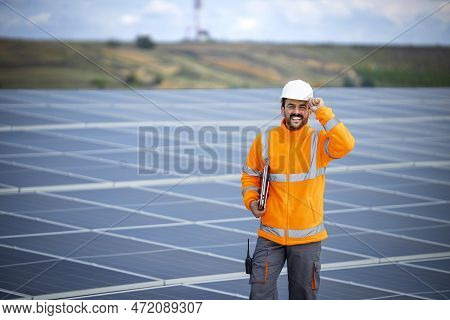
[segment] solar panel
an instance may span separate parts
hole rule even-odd
[[[178,285],[176,286],[169,286],[144,290],[122,292],[113,294],[103,295],[98,295],[83,297],[83,299],[102,299],[109,300],[107,299],[122,300],[176,300],[185,299],[188,297],[193,300],[233,300],[242,299],[241,297],[229,295],[228,293],[222,293],[213,291],[203,287],[195,286],[184,286]]]
[[[253,251],[259,222],[243,206],[240,191],[240,169],[259,126],[279,124],[279,88],[262,89],[168,90],[143,90],[139,91],[157,104],[159,109],[132,91],[120,90],[0,90],[0,298],[175,299],[247,299],[250,288],[243,264],[248,238]],[[450,292],[450,125],[450,90],[445,88],[322,88],[317,91],[347,125],[356,138],[356,148],[345,158],[332,162],[328,168],[325,198],[325,224],[330,237],[323,242],[320,299],[448,299]],[[288,299],[287,276],[284,268],[278,282],[279,299]],[[318,122],[312,118],[309,124],[320,129]],[[423,106],[423,96],[431,97],[427,105]]]

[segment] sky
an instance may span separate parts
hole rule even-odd
[[[397,44],[430,45],[450,45],[450,4],[444,5],[450,1],[433,0],[262,0],[202,0],[200,19],[202,27],[207,30],[213,39],[227,41],[256,41],[290,43],[333,43],[356,44],[384,44],[406,30],[404,34],[392,43]],[[36,39],[47,39],[51,37],[5,5],[7,4],[58,38],[66,40],[99,40],[114,39],[130,41],[138,35],[149,35],[155,40],[161,42],[172,42],[193,37],[194,27],[194,0],[74,0],[0,0],[0,37]],[[435,10],[441,5],[445,6],[411,29],[407,29]]]

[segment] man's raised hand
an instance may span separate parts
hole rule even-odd
[[[322,98],[312,98],[308,99],[308,107],[309,107],[311,111],[315,113],[320,107],[324,106],[324,103]]]

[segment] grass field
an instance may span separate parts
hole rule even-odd
[[[334,76],[371,52],[377,47],[363,46],[310,45],[253,43],[187,43],[159,44],[152,50],[139,49],[130,43],[114,47],[102,42],[69,42],[70,45],[130,85],[143,88],[222,88],[271,87],[283,85],[288,79],[302,78],[317,86],[327,83],[328,86],[376,86],[403,87],[426,86],[450,86],[450,47],[389,47],[381,49],[339,77],[329,82]],[[123,88],[121,83],[70,49],[57,42],[47,41],[26,41],[3,39],[0,43],[0,88]]]

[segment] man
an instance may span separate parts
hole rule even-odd
[[[253,257],[250,299],[278,299],[277,279],[287,259],[289,287],[289,299],[316,299],[319,288],[321,241],[328,237],[323,222],[323,201],[325,185],[325,170],[328,163],[334,159],[342,158],[353,149],[355,141],[348,129],[335,116],[331,108],[325,106],[322,99],[313,97],[313,90],[309,84],[301,80],[289,81],[284,87],[281,96],[281,113],[283,118],[280,126],[264,131],[256,137],[250,149],[242,175],[242,192],[245,205],[255,217],[261,219],[255,251]],[[267,204],[264,211],[258,210],[259,191],[262,173],[265,163],[269,164],[270,170],[269,179],[270,183]],[[312,112],[325,129],[319,132],[308,126],[308,120]]]

